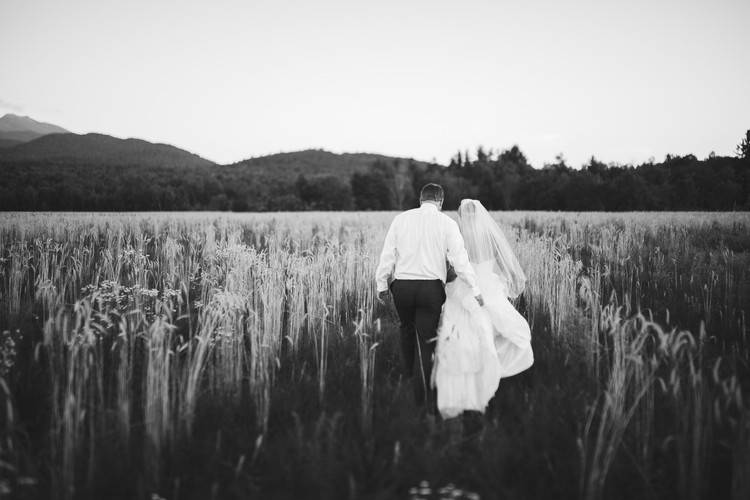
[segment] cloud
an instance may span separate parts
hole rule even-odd
[[[19,105],[0,99],[0,108],[2,108],[15,112],[22,112],[24,108]]]

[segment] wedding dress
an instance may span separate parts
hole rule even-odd
[[[490,399],[494,396],[501,378],[512,376],[529,368],[533,363],[530,329],[528,323],[509,301],[509,297],[514,297],[521,293],[525,284],[525,277],[501,230],[477,200],[463,200],[459,209],[459,223],[485,305],[480,307],[466,283],[459,279],[446,284],[446,298],[438,332],[432,381],[437,390],[437,406],[443,418],[451,418],[459,415],[465,410],[484,411]]]

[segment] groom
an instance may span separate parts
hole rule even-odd
[[[420,193],[420,207],[401,213],[395,217],[387,233],[376,274],[378,300],[383,305],[387,299],[389,287],[401,324],[401,343],[404,369],[406,376],[414,378],[415,397],[418,405],[426,405],[429,412],[434,412],[436,403],[434,391],[429,388],[432,369],[436,333],[443,304],[446,297],[444,288],[447,272],[447,260],[452,265],[456,272],[471,288],[481,307],[483,301],[457,223],[441,211],[444,193],[441,186],[432,183],[424,185]],[[388,279],[391,275],[394,279],[388,286]],[[418,371],[415,377],[415,364]]]

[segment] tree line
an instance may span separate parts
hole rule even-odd
[[[281,211],[322,210],[402,210],[416,206],[420,187],[428,182],[439,182],[446,190],[445,209],[455,209],[462,198],[477,198],[490,210],[640,211],[645,210],[750,210],[750,134],[749,130],[732,157],[710,156],[699,161],[694,155],[668,156],[661,162],[650,161],[636,166],[607,165],[593,157],[581,168],[571,168],[562,156],[541,168],[533,168],[517,145],[497,153],[479,148],[473,153],[457,153],[448,166],[421,164],[407,160],[376,160],[367,170],[347,177],[338,175],[299,176],[295,179],[275,179],[269,175],[254,175],[251,169],[234,166],[194,166],[187,168],[58,164],[42,161],[0,165],[0,210],[75,210],[98,211],[184,210]]]

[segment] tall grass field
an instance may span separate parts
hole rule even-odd
[[[528,277],[527,289],[514,303],[531,325],[535,365],[523,374],[503,380],[475,431],[457,435],[446,421],[425,419],[413,404],[411,387],[401,374],[397,318],[392,308],[377,305],[374,273],[385,232],[395,213],[236,213],[0,214],[0,497],[67,499],[388,499],[395,498],[538,499],[651,499],[750,498],[750,213],[590,213],[494,212],[509,238]]]

